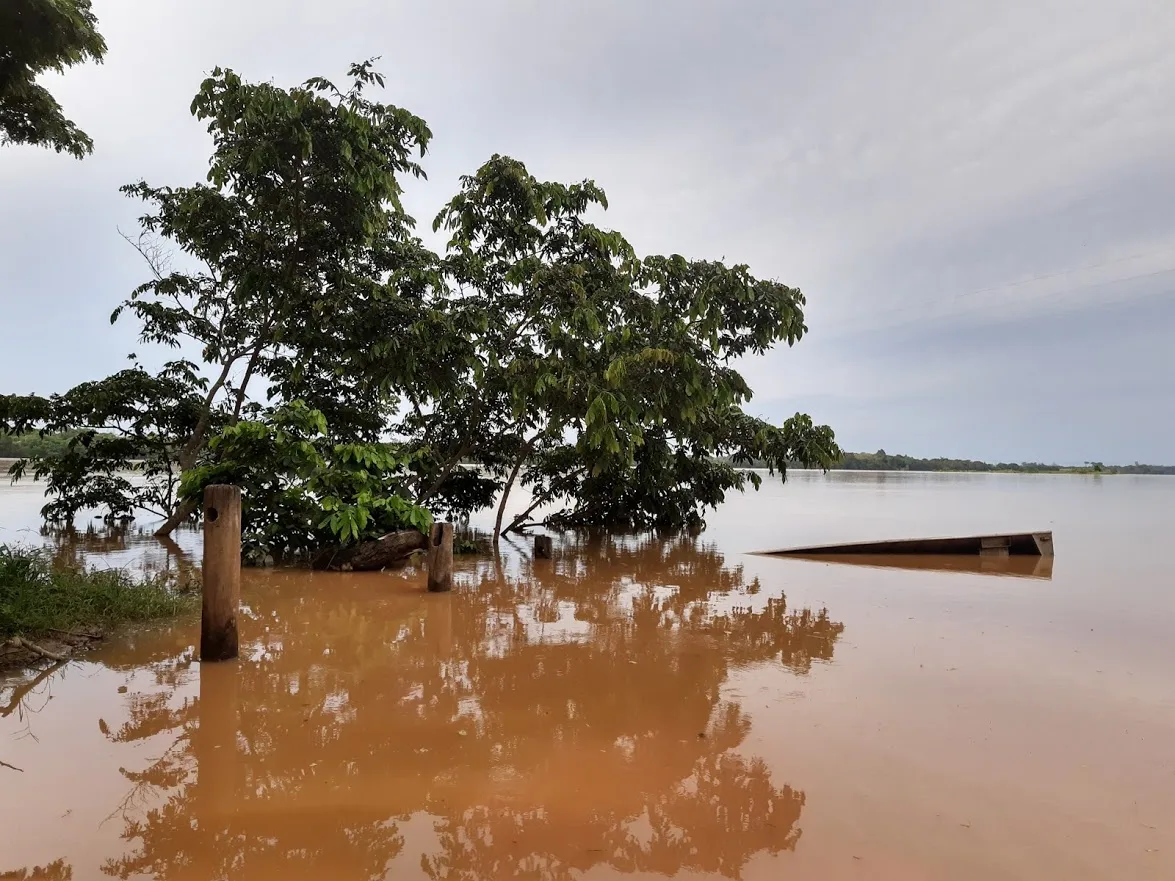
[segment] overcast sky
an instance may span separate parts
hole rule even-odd
[[[543,178],[597,180],[610,195],[606,224],[624,232],[640,251],[749,262],[754,272],[804,289],[811,334],[796,347],[747,364],[757,414],[777,420],[800,409],[833,426],[846,449],[1013,460],[1175,463],[1175,8],[1171,0],[593,0],[333,0],[93,0],[109,50],[105,65],[80,67],[46,81],[71,117],[95,139],[95,154],[82,162],[33,148],[0,147],[0,392],[53,392],[120,368],[134,345],[134,323],[107,324],[111,309],[144,277],[144,268],[117,230],[133,231],[138,210],[116,188],[137,179],[182,186],[203,178],[210,142],[187,108],[203,76],[216,65],[288,86],[316,74],[341,79],[349,62],[377,54],[389,81],[385,98],[426,118],[436,135],[426,162],[430,180],[411,189],[409,207],[424,227],[464,174],[496,152],[513,154]]]

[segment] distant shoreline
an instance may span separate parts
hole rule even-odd
[[[1118,476],[1175,476],[1175,466],[1166,471],[1118,471],[1107,468],[1101,472],[1073,467],[1042,470],[1013,469],[1009,470],[996,469],[976,470],[954,469],[903,469],[891,468],[885,469],[847,468],[835,466],[828,471],[835,472],[871,474],[959,474],[980,475],[987,474],[1010,475],[1040,475],[1113,477]],[[789,466],[788,471],[809,471],[823,473],[820,468],[808,468],[801,466]],[[766,470],[766,466],[751,466],[757,470]]]
[[[1165,466],[1137,463],[1130,465],[1109,465],[1093,462],[1078,466],[1035,463],[988,463],[970,460],[924,459],[899,455],[889,455],[880,450],[878,454],[844,453],[842,460],[830,467],[831,471],[854,471],[880,473],[1031,474],[1092,475],[1107,476],[1128,475],[1175,476],[1175,466]],[[750,468],[767,469],[766,462],[756,461],[751,463],[736,463]],[[789,470],[819,470],[806,468],[802,463],[788,463]],[[728,459],[721,459],[730,464],[737,464]]]
[[[892,455],[880,450],[875,453],[844,453],[840,462],[834,466],[835,470],[944,472],[963,473],[1037,473],[1127,475],[1175,475],[1175,466],[1135,463],[1131,465],[1108,465],[1091,460],[1081,465],[1063,465],[1028,462],[1015,463],[1007,462],[990,463],[974,460],[940,458],[924,459],[900,454]]]

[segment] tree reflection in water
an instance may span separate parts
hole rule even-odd
[[[145,633],[128,652],[102,659],[113,666],[153,664],[163,696],[129,697],[130,721],[107,736],[122,743],[174,730],[176,744],[147,770],[123,773],[134,787],[123,809],[129,854],[103,867],[121,879],[144,873],[161,879],[250,877],[372,879],[424,872],[432,879],[569,878],[592,867],[667,874],[693,869],[737,879],[750,856],[795,848],[805,794],[774,782],[764,762],[736,753],[751,724],[737,703],[721,698],[721,687],[733,667],[776,662],[803,676],[816,660],[829,660],[843,628],[822,612],[790,611],[783,596],[766,596],[713,549],[690,538],[566,540],[553,561],[471,564],[465,588],[449,595],[423,595],[415,577],[257,573],[247,591],[252,639],[238,664],[200,666],[198,699],[191,696],[190,654],[176,654],[174,636]],[[155,792],[155,807],[142,811],[144,787]]]
[[[72,868],[63,860],[56,860],[49,865],[7,872],[0,872],[0,881],[72,881]]]

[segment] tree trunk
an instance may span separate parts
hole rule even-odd
[[[526,459],[530,454],[535,443],[539,439],[537,435],[526,443],[514,464],[507,480],[503,487],[502,494],[498,507],[493,538],[494,545],[499,542],[502,532],[502,524],[506,506],[511,490]]]
[[[326,548],[319,552],[311,562],[312,568],[319,570],[346,571],[371,571],[383,569],[402,562],[414,552],[428,549],[428,537],[416,530],[403,530],[388,534],[378,539],[364,542],[345,548]]]
[[[168,536],[181,524],[191,517],[194,512],[198,509],[199,505],[193,501],[187,501],[180,504],[172,514],[157,529],[154,534],[156,537],[163,538]]]

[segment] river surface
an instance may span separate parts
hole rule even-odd
[[[370,575],[246,570],[240,661],[203,666],[193,658],[199,623],[190,619],[130,631],[109,640],[84,660],[0,685],[0,760],[23,770],[0,767],[0,874],[0,878],[316,879],[857,879],[905,881],[1175,879],[1175,477],[800,473],[724,504],[698,539],[556,537],[554,560],[532,560],[522,542],[494,558],[459,557],[455,592],[429,596],[418,568]],[[1055,561],[946,560],[913,568],[858,566],[756,556],[751,551],[821,542],[1053,529]],[[106,565],[187,566],[199,561],[198,534],[183,534],[171,548],[132,534],[70,542],[37,533],[38,489],[0,485],[0,542],[47,542],[61,555]]]

